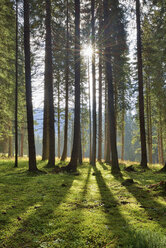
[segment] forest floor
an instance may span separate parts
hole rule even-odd
[[[25,160],[19,160],[19,168],[13,168],[14,163],[13,160],[0,160],[0,248],[57,248],[112,248],[116,247],[135,248],[162,248],[166,247],[166,188],[157,183],[166,180],[166,175],[162,173],[155,173],[161,167],[153,165],[149,171],[142,172],[138,164],[134,163],[135,172],[126,172],[124,168],[132,163],[130,161],[120,165],[122,173],[122,177],[115,177],[111,174],[110,165],[97,163],[97,167],[95,170],[86,162],[78,168],[79,174],[76,175],[63,173],[57,174],[53,173],[50,169],[46,169],[44,162],[38,161],[38,168],[48,173],[43,174],[35,174],[27,172],[27,166],[28,162]],[[134,179],[134,184],[124,183],[126,179]]]

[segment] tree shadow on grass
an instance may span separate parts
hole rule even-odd
[[[140,208],[142,208],[145,210],[149,217],[149,220],[152,220],[159,224],[162,228],[166,228],[166,218],[162,218],[164,217],[162,216],[166,214],[166,207],[158,202],[154,200],[154,196],[150,193],[149,189],[145,189],[139,184],[134,183],[134,184],[129,185],[125,185],[125,186],[129,193],[131,193],[136,199],[140,204]],[[122,184],[124,181],[123,177],[120,178],[115,176],[115,179],[119,181]],[[128,172],[128,175],[132,180],[132,176],[131,178]],[[124,184],[123,185],[124,187]]]
[[[87,243],[84,227],[82,224],[84,221],[84,215],[81,210],[87,209],[88,205],[88,203],[86,199],[86,196],[88,192],[88,186],[90,178],[92,167],[93,166],[89,166],[85,168],[88,169],[85,180],[83,182],[83,187],[79,188],[78,189],[79,198],[77,198],[74,202],[73,200],[69,200],[68,205],[69,203],[70,209],[64,219],[63,227],[63,231],[61,231],[61,235],[62,241],[61,245],[56,247],[65,247],[72,248],[83,247],[87,247],[86,243]],[[69,193],[72,194],[72,192]]]
[[[119,204],[114,197],[112,193],[106,184],[102,175],[100,171],[96,168],[95,171],[96,175],[96,179],[100,193],[103,205],[105,215],[106,215],[108,222],[109,229],[110,229],[113,234],[113,238],[118,238],[118,245],[123,247],[127,247],[127,244],[129,238],[132,232],[131,226],[129,226],[129,225],[121,213],[118,207]],[[124,244],[125,242],[126,246],[122,246]],[[122,239],[125,237],[125,240]]]
[[[103,162],[99,162],[100,165],[102,166],[103,170],[108,170],[108,168]],[[110,163],[109,166],[110,168]]]
[[[113,238],[118,239],[118,241],[114,247],[136,247],[140,248],[145,247],[152,247],[148,245],[149,240],[149,236],[148,239],[144,233],[139,233],[139,229],[136,233],[136,231],[133,226],[129,224],[120,211],[120,204],[114,197],[111,191],[105,182],[105,181],[100,171],[96,169],[95,168],[96,175],[96,179],[100,193],[103,205],[104,211],[108,221],[108,225],[113,235]],[[114,177],[122,183],[123,179],[122,176],[116,176]],[[142,239],[141,240],[137,240],[137,236]],[[134,186],[136,191],[137,187],[135,186]],[[140,235],[136,235],[137,232]],[[146,235],[148,231],[149,230],[147,230]]]
[[[1,239],[0,246],[9,248],[24,247],[28,247],[30,248],[35,247],[39,247],[37,240],[43,235],[51,230],[53,226],[49,226],[49,222],[54,218],[54,211],[59,205],[63,200],[67,194],[72,184],[75,177],[71,175],[44,175],[41,177],[47,177],[47,180],[43,181],[43,179],[39,177],[37,182],[36,180],[33,185],[30,180],[28,187],[29,190],[26,190],[26,195],[25,192],[18,193],[20,199],[20,195],[22,195],[22,208],[18,214],[13,213],[13,216],[10,215],[10,219],[8,223],[8,228],[10,229],[10,233],[8,233],[8,239],[3,234]],[[61,186],[65,181],[65,187]],[[37,180],[37,177],[32,179]],[[17,217],[19,213],[19,218]]]

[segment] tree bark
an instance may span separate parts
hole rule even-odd
[[[21,137],[20,150],[20,156],[23,157],[24,153],[24,127],[25,126],[21,127]]]
[[[75,59],[75,101],[74,120],[74,131],[73,146],[72,151],[71,158],[70,162],[66,168],[67,171],[73,171],[73,172],[77,170],[77,165],[79,154],[80,133],[80,0],[75,0],[75,53],[74,51]]]
[[[90,72],[89,57],[88,60],[88,78],[89,94],[89,161],[91,164],[92,160],[92,140],[91,142],[92,138],[92,136],[91,129],[92,131],[91,126],[91,96],[90,81]]]
[[[58,117],[58,157],[60,160],[60,91],[59,86],[60,82],[60,78],[59,76],[58,83],[58,105],[57,109]]]
[[[16,46],[15,63],[15,71],[16,69],[15,73],[16,77],[15,92],[15,166],[13,167],[18,167],[18,0],[16,0]]]
[[[104,24],[105,28],[104,32],[105,48],[106,71],[106,78],[108,85],[108,119],[110,127],[110,141],[111,145],[112,165],[112,173],[119,173],[120,171],[118,160],[117,148],[116,139],[116,134],[115,119],[114,100],[113,84],[112,79],[112,73],[111,56],[111,52],[110,48],[109,39],[111,32],[110,33],[109,19],[109,15],[108,0],[104,0],[104,5],[103,3],[104,9]]]
[[[138,80],[139,98],[139,110],[140,128],[141,147],[141,165],[143,168],[147,168],[147,159],[146,142],[145,123],[144,112],[144,103],[143,84],[143,80],[142,61],[142,45],[141,34],[140,15],[140,1],[138,0],[136,0],[136,15],[137,33],[137,54],[138,72]]]
[[[121,159],[123,162],[124,158],[124,143],[125,129],[125,111],[123,108],[122,113],[122,123],[121,138]]]
[[[45,20],[46,28],[46,45],[45,64],[45,75],[46,81],[48,85],[48,96],[49,94],[48,101],[48,108],[49,126],[49,154],[48,167],[54,167],[55,165],[55,137],[54,118],[54,110],[53,91],[53,78],[52,59],[52,50],[51,31],[51,0],[46,0],[46,22]]]
[[[68,134],[68,96],[69,86],[68,88],[69,82],[69,15],[68,4],[68,0],[67,1],[67,27],[66,40],[67,38],[66,43],[66,72],[65,72],[66,74],[65,79],[66,87],[65,91],[66,89],[65,106],[65,120],[64,137],[64,146],[62,155],[61,160],[61,161],[65,161],[65,160],[67,157],[67,150]]]
[[[161,164],[164,165],[164,160],[163,145],[163,135],[162,124],[161,113],[160,111],[159,123],[160,131],[159,129],[160,135],[160,152],[161,158],[160,161],[161,159]]]
[[[12,156],[12,136],[10,133],[9,137],[8,142],[9,140],[8,145],[9,143],[8,150],[8,157],[11,158]],[[10,132],[12,132],[12,128],[10,123],[9,131],[10,129]]]
[[[99,40],[99,108],[98,113],[99,117],[98,122],[98,161],[101,162],[102,158],[102,50],[100,46],[101,46],[101,37]],[[100,0],[99,11],[99,33],[101,36],[102,32],[102,4]]]
[[[97,130],[96,121],[96,80],[95,76],[96,72],[95,67],[95,20],[94,13],[95,1],[93,0],[91,0],[91,12],[92,20],[91,18],[92,35],[92,46],[93,50],[92,59],[92,80],[93,96],[92,102],[93,100],[93,132],[92,149],[92,165],[95,166],[96,166],[96,128]]]
[[[158,142],[158,163],[161,164],[161,149],[160,144],[161,146],[160,139],[160,130],[158,126],[157,140]]]
[[[79,163],[81,166],[83,162],[82,157],[82,145],[81,134],[81,130],[80,132],[80,138],[79,151]]]
[[[30,37],[29,18],[29,2],[28,0],[24,0],[24,42],[25,62],[25,74],[26,94],[26,99],[27,117],[28,137],[29,158],[29,171],[37,171],[36,160],[35,140],[34,139],[34,129],[33,112],[32,99],[31,80],[31,74],[30,55]]]
[[[48,160],[49,156],[49,116],[48,99],[49,98],[48,91],[48,87],[46,79],[46,75],[45,74],[44,90],[44,108],[43,125],[43,140],[42,157],[43,162],[44,160]]]
[[[146,84],[146,107],[147,123],[147,132],[148,148],[149,164],[152,164],[152,128],[151,111],[151,103],[150,88],[150,84],[149,79],[147,79]]]

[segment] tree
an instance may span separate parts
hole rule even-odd
[[[80,0],[75,0],[75,49],[74,53],[75,59],[75,100],[74,119],[74,130],[73,145],[70,163],[67,165],[66,170],[69,171],[76,171],[77,169],[77,165],[79,156],[80,138]]]
[[[139,111],[140,129],[141,147],[141,165],[143,168],[147,168],[147,159],[146,142],[145,123],[144,112],[144,103],[143,84],[142,57],[142,45],[141,34],[140,15],[140,1],[138,0],[136,0],[136,14],[137,32],[137,55],[138,73],[138,81],[139,99]]]
[[[69,89],[68,91],[69,77],[69,13],[68,4],[68,0],[67,1],[67,20],[66,27],[67,25],[66,38],[66,63],[65,80],[65,89],[66,93],[65,100],[65,119],[64,136],[64,146],[62,155],[61,160],[62,161],[64,161],[66,159],[67,155],[67,149],[68,133],[68,97]]]
[[[109,41],[110,33],[110,29],[109,20],[110,16],[109,13],[108,0],[104,0],[103,4],[104,14],[104,24],[105,28],[104,32],[105,48],[105,62],[106,60],[105,66],[106,74],[106,78],[108,85],[108,120],[110,124],[110,141],[111,145],[112,165],[112,173],[118,173],[120,170],[118,160],[117,148],[116,141],[116,133],[115,120],[114,101],[113,85],[112,76],[112,75],[111,54]]]
[[[36,157],[35,144],[34,137],[33,112],[32,101],[31,82],[31,74],[30,55],[30,37],[29,18],[29,2],[28,0],[24,0],[24,42],[25,62],[25,74],[26,94],[26,100],[27,116],[28,134],[28,138],[29,158],[29,171],[36,171],[38,170],[36,164]]]
[[[92,59],[92,89],[93,93],[92,100],[93,106],[92,110],[93,122],[93,128],[92,151],[92,160],[91,162],[93,166],[96,166],[96,133],[97,129],[96,122],[96,80],[95,73],[96,75],[95,62],[95,18],[94,14],[95,4],[95,0],[91,0],[91,12],[92,20],[91,18],[92,34],[92,46],[93,50]]]
[[[88,60],[88,89],[89,93],[88,91],[89,99],[89,107],[88,105],[89,109],[89,160],[91,164],[92,154],[92,138],[91,129],[92,131],[91,124],[91,94],[90,90],[91,92],[90,87],[90,72],[89,57]]]
[[[99,100],[98,121],[98,161],[101,162],[102,156],[102,50],[100,46],[101,46],[102,40],[102,20],[103,14],[102,1],[100,1],[99,8]]]
[[[46,3],[46,18],[45,22],[46,28],[46,45],[45,64],[45,79],[48,85],[48,106],[49,132],[49,154],[48,167],[54,167],[55,165],[55,138],[54,119],[54,110],[53,91],[53,78],[52,59],[52,50],[51,31],[51,0],[47,0]]]
[[[16,54],[15,61],[16,77],[15,94],[15,167],[18,167],[18,0],[16,0]]]

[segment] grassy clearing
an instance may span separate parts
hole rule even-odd
[[[162,189],[154,190],[147,186],[165,180],[165,174],[156,174],[157,167],[153,166],[148,172],[141,173],[139,167],[135,163],[136,172],[128,172],[124,171],[125,165],[121,164],[122,177],[115,177],[110,174],[110,166],[105,164],[97,164],[95,171],[87,162],[78,168],[81,175],[55,174],[51,173],[51,170],[44,168],[45,163],[38,161],[38,169],[45,170],[48,174],[32,174],[27,171],[27,160],[20,160],[18,169],[13,168],[13,160],[0,160],[0,247],[13,248],[49,248],[82,248],[86,247],[103,248],[125,247],[132,248],[162,248],[166,247],[166,194]],[[135,183],[129,186],[123,186],[122,183],[126,178],[133,178]]]

